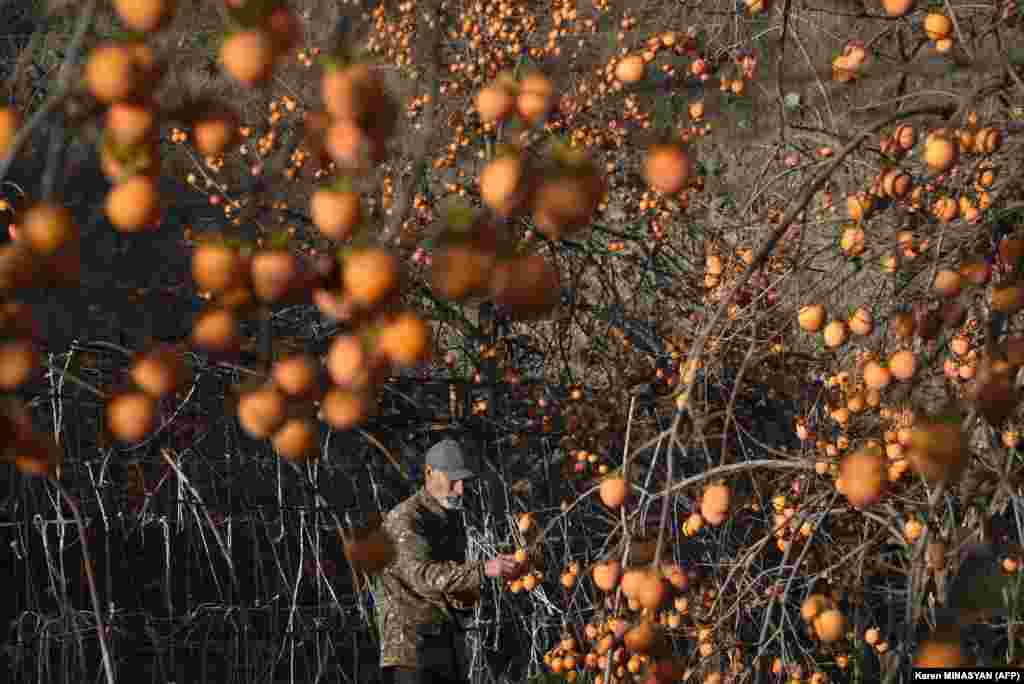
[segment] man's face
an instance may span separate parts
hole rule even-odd
[[[445,472],[438,470],[431,470],[426,477],[426,487],[428,492],[438,500],[441,506],[447,510],[461,510],[463,506],[463,498],[464,484],[462,480],[452,480]]]

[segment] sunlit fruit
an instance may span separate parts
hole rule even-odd
[[[644,162],[644,177],[649,186],[656,191],[665,194],[674,194],[680,192],[687,184],[693,172],[692,161],[682,145],[671,143],[654,145],[647,151]]]
[[[641,55],[633,54],[635,55],[629,55],[621,59],[616,66],[615,73],[616,78],[624,83],[636,83],[643,79],[646,65]]]
[[[619,561],[615,560],[609,560],[604,562],[600,562],[594,565],[592,569],[592,575],[595,585],[602,591],[609,593],[614,591],[619,581],[621,570],[621,565]]]
[[[628,483],[621,476],[616,476],[603,479],[599,488],[599,496],[602,502],[610,509],[616,510],[622,506],[628,494]]]
[[[881,499],[887,481],[886,464],[884,452],[880,447],[864,447],[844,457],[840,465],[840,477],[843,482],[843,493],[851,505],[860,508],[872,505]]]
[[[961,290],[961,284],[962,278],[958,272],[948,269],[942,269],[936,273],[933,285],[934,289],[941,295],[945,297],[950,298],[958,296]]]
[[[79,231],[69,210],[62,205],[49,202],[41,202],[28,209],[21,215],[19,237],[30,249],[39,254],[47,256],[54,254],[71,241],[79,239]]]
[[[810,332],[819,332],[825,324],[826,312],[824,305],[816,304],[818,305],[807,305],[801,307],[798,316],[798,321],[801,329]]]
[[[152,226],[158,222],[161,214],[160,197],[156,178],[146,175],[135,175],[116,184],[108,193],[106,203],[106,215],[115,229],[124,232],[135,232]]]
[[[321,233],[334,240],[341,241],[348,239],[361,220],[362,216],[360,197],[359,193],[354,191],[337,191],[325,188],[317,189],[312,195],[310,202],[310,217]]]
[[[882,6],[887,15],[894,17],[902,17],[909,13],[914,8],[914,0],[882,0]]]
[[[709,524],[713,526],[721,525],[727,518],[730,506],[731,496],[729,487],[723,484],[711,485],[704,491],[701,502],[701,517]]]
[[[924,160],[930,171],[937,174],[946,172],[956,165],[958,158],[958,145],[947,136],[938,135],[929,137],[925,144],[924,155]]]
[[[951,37],[953,30],[953,25],[951,19],[945,15],[937,12],[931,12],[926,15],[924,22],[925,33],[930,40],[935,41]]]
[[[315,455],[317,449],[318,433],[317,422],[309,418],[299,417],[294,417],[286,420],[272,436],[271,442],[274,449],[280,456],[289,460],[304,461]]]
[[[908,350],[903,350],[893,353],[889,360],[888,366],[893,378],[903,381],[911,379],[916,371],[916,360],[912,351]]]
[[[845,633],[846,625],[844,616],[838,609],[832,608],[824,611],[814,619],[813,625],[816,634],[821,641],[827,643],[831,643],[842,639]]]
[[[881,390],[890,384],[892,376],[890,370],[873,360],[866,363],[863,369],[862,374],[865,384],[868,388]]]
[[[153,428],[157,417],[157,406],[156,399],[142,391],[132,391],[119,394],[109,401],[106,408],[106,422],[111,434],[117,439],[126,443],[133,443],[141,441]]]
[[[261,30],[250,29],[233,33],[225,39],[220,48],[220,63],[225,73],[245,88],[251,88],[267,80],[273,71],[275,55],[274,43],[267,33]]]
[[[823,594],[812,594],[805,599],[801,605],[801,615],[806,622],[811,622],[829,607],[829,601]]]
[[[379,326],[376,340],[379,351],[392,363],[401,367],[411,367],[429,356],[431,341],[431,332],[424,320],[412,312],[404,311],[393,317],[387,319]]]
[[[844,321],[838,320],[833,320],[823,329],[823,337],[826,348],[836,348],[845,344],[848,338],[848,329]]]
[[[138,89],[140,77],[139,68],[131,51],[123,45],[114,43],[105,43],[95,47],[90,51],[85,67],[85,80],[91,94],[99,101],[109,103],[128,98]]]
[[[854,311],[848,322],[848,327],[855,335],[862,336],[870,335],[873,330],[873,319],[870,311],[862,306]]]

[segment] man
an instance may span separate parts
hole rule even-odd
[[[446,684],[467,681],[463,659],[464,640],[459,619],[479,598],[484,577],[513,578],[519,574],[519,566],[512,555],[500,555],[488,561],[465,562],[465,531],[461,516],[464,481],[476,475],[466,466],[463,449],[456,440],[446,439],[432,446],[426,456],[423,487],[387,514],[382,528],[392,536],[396,549],[395,561],[381,573],[380,596],[375,597],[380,615],[382,649],[381,662],[385,684]]]

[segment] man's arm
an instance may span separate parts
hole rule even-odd
[[[422,596],[437,599],[443,598],[447,594],[479,591],[484,577],[484,561],[478,561],[459,563],[452,561],[433,561],[429,558],[427,542],[412,527],[410,520],[399,518],[386,524],[396,546],[396,556],[390,570],[411,588]]]

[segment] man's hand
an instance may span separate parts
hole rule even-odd
[[[520,573],[520,565],[515,559],[513,554],[504,554],[487,561],[484,567],[484,572],[487,577],[496,578],[498,577],[510,579],[517,577]]]

